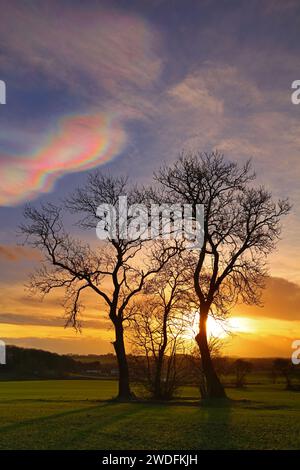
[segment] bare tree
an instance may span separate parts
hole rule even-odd
[[[237,388],[241,388],[245,386],[246,380],[246,376],[251,372],[252,368],[252,363],[243,359],[238,359],[233,363],[233,367],[236,375],[236,380],[235,384]]]
[[[292,387],[292,377],[294,369],[292,362],[288,359],[280,358],[278,358],[273,361],[272,368],[273,373],[275,374],[283,377],[286,383],[286,389],[291,391]]]
[[[227,161],[218,151],[213,153],[183,154],[173,165],[163,167],[155,177],[162,189],[164,200],[192,204],[195,209],[197,204],[204,204],[204,242],[201,251],[195,254],[195,261],[192,273],[195,291],[199,300],[200,319],[199,324],[199,331],[196,338],[201,353],[203,368],[206,380],[206,396],[211,397],[225,397],[225,392],[213,365],[209,349],[207,334],[207,316],[214,312],[219,316],[227,315],[231,307],[238,301],[253,304],[260,302],[260,292],[263,287],[266,274],[266,257],[275,247],[280,234],[280,218],[289,212],[290,206],[287,200],[281,200],[274,202],[270,193],[262,187],[252,187],[251,183],[255,178],[249,162],[240,167],[235,163]]]
[[[120,235],[121,227],[116,231],[108,227],[106,240],[97,242],[94,247],[69,235],[63,223],[64,209],[51,204],[36,208],[28,206],[24,211],[25,221],[21,228],[26,237],[26,242],[42,251],[44,258],[42,265],[31,277],[30,288],[46,294],[56,288],[63,288],[65,292],[65,305],[67,324],[76,328],[80,327],[80,312],[83,306],[82,293],[89,289],[101,299],[114,327],[115,337],[113,344],[117,358],[119,371],[119,384],[118,399],[127,400],[133,397],[129,382],[129,373],[124,340],[124,325],[126,321],[126,310],[134,296],[140,292],[146,280],[159,271],[174,253],[172,248],[157,253],[150,245],[146,253],[143,249],[145,242],[139,235],[134,239],[126,240]],[[127,195],[130,204],[139,202],[139,193],[133,189],[128,188],[126,179],[108,176],[97,172],[90,175],[86,186],[76,191],[64,206],[74,214],[80,214],[78,225],[82,228],[95,230],[97,224],[102,217],[97,210],[99,204],[110,204],[118,211],[119,196]],[[151,258],[151,264],[146,261]]]
[[[143,374],[147,387],[155,399],[170,399],[179,383],[178,366],[178,357],[185,352],[186,341],[185,335],[188,324],[188,310],[191,302],[190,295],[190,287],[186,281],[185,272],[177,257],[173,258],[155,277],[145,284],[142,298],[132,307],[132,340],[135,352],[144,355],[145,370]]]

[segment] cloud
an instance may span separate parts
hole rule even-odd
[[[26,314],[10,313],[0,313],[0,324],[20,325],[29,326],[50,326],[48,327],[55,326],[64,326],[64,322],[62,318],[45,316],[47,315],[42,316]]]
[[[207,109],[213,112],[223,114],[224,110],[224,106],[237,107],[252,106],[260,104],[263,99],[262,94],[252,81],[245,76],[238,67],[225,64],[218,64],[211,62],[206,62],[197,70],[189,74],[180,82],[169,90],[170,94],[177,97],[192,107]]]
[[[263,105],[265,98],[258,86],[236,65],[207,61],[189,71],[176,82],[166,86],[165,90],[158,95],[153,97],[152,101],[155,105],[152,111],[152,119],[147,122],[148,132],[155,135],[155,139],[149,140],[147,149],[143,148],[143,151],[152,155],[159,155],[159,160],[165,159],[169,161],[177,156],[181,149],[209,151],[215,148],[222,150],[226,141],[226,149],[234,147],[237,154],[241,147],[234,144],[241,138],[240,131],[241,125],[247,126],[247,115],[252,116],[253,112]],[[246,135],[242,141],[247,143],[247,150],[251,151],[259,149],[253,142],[251,147]],[[245,148],[241,158],[245,159]],[[151,163],[155,162],[152,156]],[[246,158],[250,156],[248,152]]]
[[[113,347],[110,341],[106,340],[101,337],[97,338],[89,336],[83,336],[79,335],[68,338],[59,338],[61,337],[54,338],[27,336],[22,337],[5,336],[1,339],[8,345],[15,345],[20,347],[41,349],[62,354],[105,354],[113,352]]]
[[[223,114],[223,99],[218,99],[211,94],[208,87],[206,83],[199,83],[198,77],[194,76],[189,76],[181,82],[172,87],[168,92],[170,96],[175,98],[184,105],[194,108],[201,108],[205,112],[210,112],[218,114]]]
[[[67,320],[62,316],[56,316],[52,314],[48,314],[47,316],[46,311],[44,315],[31,314],[23,313],[0,313],[0,324],[18,325],[29,326],[40,326],[55,327],[59,326],[64,327]],[[110,321],[99,318],[92,317],[94,319],[88,318],[85,314],[83,319],[81,323],[82,328],[109,329],[110,325]]]
[[[132,85],[139,88],[145,87],[158,77],[162,65],[155,52],[157,40],[148,23],[138,15],[123,12],[91,4],[87,9],[84,4],[68,5],[55,0],[51,2],[51,7],[45,2],[23,4],[17,1],[7,0],[1,4],[1,27],[0,40],[6,67],[16,68],[15,73],[22,70],[22,76],[28,74],[33,80],[41,76],[51,83],[65,85],[86,95],[90,95],[100,87],[113,94],[121,87]]]
[[[267,335],[252,334],[240,333],[229,340],[225,345],[224,353],[227,355],[252,358],[257,357],[270,357],[274,358],[279,357],[286,357],[290,358],[293,350],[291,346],[295,336],[287,336],[271,333]]]
[[[77,115],[63,118],[56,129],[52,130],[38,148],[28,155],[0,155],[0,170],[2,177],[2,185],[0,191],[0,205],[11,206],[32,199],[42,192],[47,192],[52,189],[55,181],[63,174],[90,169],[105,163],[120,153],[126,141],[126,135],[121,126],[117,124],[113,117],[103,114]]]
[[[41,119],[46,124],[43,130],[34,117],[28,119],[25,138],[19,123],[11,122],[1,137],[2,145],[0,152],[0,170],[3,177],[0,193],[0,205],[9,206],[20,204],[52,189],[57,178],[66,173],[90,169],[107,162],[123,150],[126,139],[124,119],[143,119],[154,112],[150,99],[144,95],[161,75],[162,61],[158,54],[159,35],[146,19],[135,13],[129,13],[124,10],[94,4],[87,8],[80,4],[75,6],[54,0],[50,6],[45,2],[25,4],[15,1],[3,0],[1,7],[1,25],[0,38],[1,46],[0,65],[12,79],[14,86],[38,90],[39,84],[52,92],[58,90],[74,97],[73,105],[80,108],[76,115],[54,117],[43,115]]]
[[[256,317],[266,317],[276,319],[291,321],[300,321],[300,286],[297,284],[282,278],[273,277],[269,277],[266,284],[266,289],[264,290],[262,299],[263,307],[252,307],[244,305],[236,309],[235,315],[237,311],[241,316]]]
[[[40,260],[40,255],[35,250],[21,246],[3,245],[4,244],[0,245],[0,259],[10,261],[16,262],[22,260]]]

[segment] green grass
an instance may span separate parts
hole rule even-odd
[[[145,403],[122,404],[106,401],[116,394],[116,381],[103,381],[72,380],[68,381],[36,381],[0,382],[0,449],[153,449],[300,449],[300,393],[283,391],[282,385],[250,385],[247,389],[240,391],[232,389],[227,391],[232,401],[220,404],[199,405],[197,389],[190,387],[184,387],[174,402],[166,405]]]

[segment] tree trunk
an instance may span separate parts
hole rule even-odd
[[[124,331],[123,326],[121,322],[116,321],[114,322],[115,330],[115,340],[113,343],[117,358],[119,375],[118,388],[118,394],[117,399],[121,401],[128,401],[134,398],[134,394],[130,391],[129,371],[124,341]]]
[[[154,398],[161,399],[165,398],[164,393],[162,389],[162,377],[163,367],[165,352],[168,342],[167,326],[168,318],[170,311],[170,307],[166,307],[164,312],[163,321],[163,341],[161,346],[159,350],[158,359],[157,359],[155,376],[154,387]]]
[[[226,394],[224,388],[219,379],[217,375],[212,361],[207,338],[207,322],[208,312],[205,310],[200,311],[200,317],[199,332],[196,338],[200,351],[203,371],[205,377],[206,387],[205,394],[207,398],[225,398]]]
[[[162,382],[161,384],[162,379],[161,374],[162,376],[162,370],[164,354],[160,351],[156,365],[155,375],[154,384],[154,388],[153,395],[155,399],[161,399],[165,397],[163,397],[162,388]]]

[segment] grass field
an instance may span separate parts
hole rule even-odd
[[[243,391],[228,389],[228,394],[232,400],[225,404],[199,405],[198,392],[193,386],[182,389],[177,399],[167,405],[142,403],[122,404],[106,401],[116,394],[116,381],[92,381],[82,380],[56,381],[46,381],[0,382],[0,449],[146,449],[150,450],[165,449],[300,449],[300,393],[283,391],[282,385],[251,385]]]

